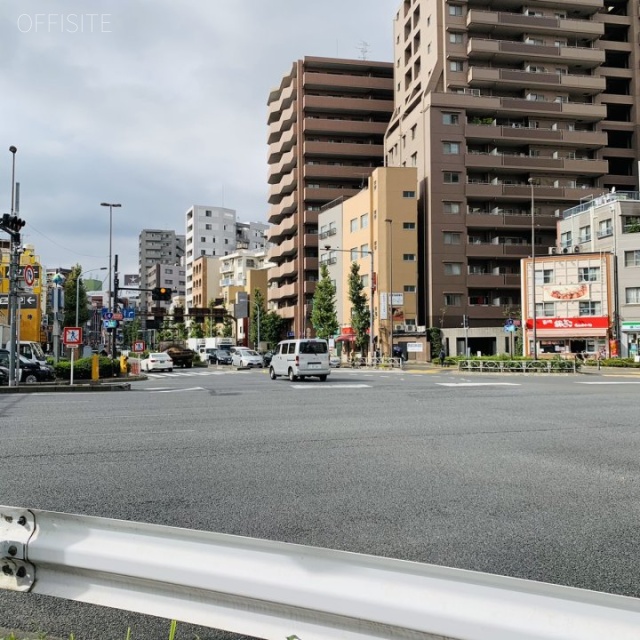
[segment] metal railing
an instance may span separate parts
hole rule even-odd
[[[462,371],[469,371],[485,373],[577,373],[580,367],[576,359],[564,359],[552,358],[554,359],[532,360],[462,360],[458,361],[458,369]]]
[[[497,638],[524,638],[578,640],[637,640],[640,623],[640,601],[633,598],[382,557],[151,524],[0,506],[0,589],[46,595],[172,619],[259,638],[313,640],[361,640],[387,638],[493,640]]]

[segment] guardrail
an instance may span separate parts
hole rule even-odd
[[[403,358],[397,357],[389,358],[391,357],[382,357],[366,358],[365,357],[352,359],[349,363],[352,368],[363,368],[367,367],[372,368],[396,368],[403,369],[404,365],[404,361]]]
[[[523,373],[533,373],[537,372],[552,373],[577,373],[580,367],[579,363],[574,359],[567,360],[559,359],[546,359],[544,360],[463,360],[458,361],[458,369],[464,371],[510,373],[518,372]]]
[[[172,619],[261,638],[309,640],[358,640],[387,638],[491,640],[506,638],[585,640],[637,640],[640,627],[640,600],[633,598],[432,565],[284,543],[142,523],[0,506],[0,588],[59,597]]]

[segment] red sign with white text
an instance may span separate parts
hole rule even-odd
[[[609,317],[604,317],[590,317],[568,318],[554,318],[548,317],[540,318],[536,318],[536,329],[592,329],[607,329],[610,325]],[[526,319],[526,328],[530,330],[534,327],[532,319]]]

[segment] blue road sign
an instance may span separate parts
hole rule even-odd
[[[122,311],[123,319],[126,320],[134,320],[135,318],[135,308],[129,308],[125,307]]]

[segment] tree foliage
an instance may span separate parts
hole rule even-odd
[[[269,345],[271,347],[275,346],[282,338],[282,334],[284,321],[276,312],[272,311],[266,313],[264,320],[262,323],[261,336],[261,340],[266,341]]]
[[[266,313],[265,301],[262,293],[257,287],[253,293],[250,303],[250,314],[249,337],[249,342],[259,348],[259,341],[265,341],[264,332],[264,324]]]
[[[87,296],[87,292],[81,277],[78,285],[77,283],[83,268],[79,263],[72,267],[71,271],[64,284],[64,303],[63,326],[71,327],[75,326],[76,300],[78,300],[78,326],[84,327],[89,319],[90,315],[86,302]],[[78,296],[76,296],[77,288],[78,287]]]
[[[337,317],[335,296],[336,292],[335,288],[330,278],[328,269],[326,264],[322,264],[320,271],[320,279],[317,283],[313,299],[313,306],[311,316],[311,322],[315,330],[317,336],[327,340],[338,332],[339,328]]]
[[[351,325],[355,334],[355,343],[356,349],[362,352],[366,351],[368,340],[367,329],[369,329],[371,320],[367,297],[364,292],[364,286],[361,279],[359,266],[355,261],[351,265],[348,283],[349,297],[352,306],[351,311]]]

